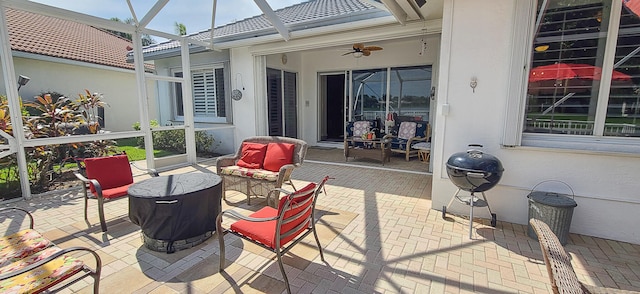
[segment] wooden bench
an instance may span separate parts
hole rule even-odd
[[[274,189],[282,187],[283,184],[288,184],[295,188],[290,179],[294,169],[301,166],[305,158],[308,146],[305,141],[293,138],[274,136],[257,136],[244,139],[241,145],[234,155],[223,156],[218,158],[216,163],[217,173],[223,180],[223,200],[226,190],[234,190],[246,193],[248,204],[250,203],[251,196],[264,196],[269,204],[270,197],[274,197],[273,205],[277,204],[279,193],[269,193]],[[270,143],[275,145],[282,144],[287,145],[292,144],[293,148],[291,160],[276,170],[266,168],[256,167],[252,168],[241,166],[240,160],[244,157],[248,156],[250,151],[246,150],[243,155],[243,147],[246,143],[264,144],[268,147]],[[263,162],[272,161],[273,158],[268,158],[271,154],[268,148]]]
[[[23,212],[30,219],[30,228],[0,238],[0,293],[39,293],[44,291],[55,291],[65,288],[71,284],[88,276],[93,277],[94,281],[93,293],[98,293],[101,268],[101,260],[97,253],[90,249],[82,247],[74,247],[62,249],[33,229],[34,222],[31,214],[25,209],[14,207],[0,208],[0,212],[15,211]],[[70,253],[75,251],[85,251],[91,253],[95,259],[96,264],[95,271],[87,266],[80,257],[74,257]],[[54,290],[52,288],[67,279],[73,279]],[[10,216],[22,215],[18,213]]]

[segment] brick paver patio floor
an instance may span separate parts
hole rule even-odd
[[[526,236],[526,226],[498,221],[497,227],[492,228],[486,220],[477,219],[474,225],[474,238],[469,240],[468,219],[455,216],[443,220],[440,212],[430,209],[431,179],[429,175],[307,162],[293,174],[294,182],[299,188],[309,181],[319,181],[325,174],[334,177],[327,185],[327,192],[318,199],[318,208],[325,212],[318,222],[326,263],[321,262],[314,240],[310,236],[284,259],[293,293],[551,293],[547,275],[537,241]],[[97,250],[104,264],[101,285],[101,293],[283,293],[285,288],[273,255],[252,244],[248,244],[230,235],[226,236],[228,267],[224,273],[217,271],[219,247],[216,236],[193,248],[168,254],[150,251],[142,245],[140,229],[128,221],[128,201],[123,199],[105,204],[109,229],[107,233],[100,232],[95,203],[89,209],[91,228],[83,220],[83,202],[79,188],[35,197],[31,200],[2,204],[28,208],[34,215],[36,228],[63,248],[71,246],[86,246]],[[571,234],[567,249],[573,256],[572,262],[581,280],[589,284],[635,290],[640,289],[640,245],[619,242],[575,234]],[[252,201],[253,206],[246,206],[244,193],[228,192],[222,209],[233,207],[249,210],[265,205],[263,200]],[[88,278],[62,291],[66,293],[89,293],[92,279]],[[200,165],[160,173],[165,174],[187,172],[213,172],[215,167]],[[3,218],[2,228],[5,232],[16,223]],[[144,180],[144,176],[137,176],[136,181]]]

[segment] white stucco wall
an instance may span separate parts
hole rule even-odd
[[[105,108],[105,129],[111,131],[131,131],[133,122],[139,121],[139,105],[137,99],[137,88],[134,71],[121,69],[110,69],[106,67],[90,67],[59,62],[38,60],[16,57],[14,61],[16,75],[24,75],[30,77],[30,82],[18,91],[25,101],[32,100],[34,96],[46,91],[55,91],[65,95],[74,101],[80,93],[84,94],[85,90],[102,93],[104,97],[103,101],[110,105]],[[6,95],[3,83],[0,87],[0,94]],[[148,87],[149,94],[153,95],[154,88]]]
[[[158,106],[156,111],[150,111],[150,119],[156,119],[161,125],[182,124],[182,120],[176,120],[174,113],[174,104],[172,90],[172,84],[165,82],[160,82],[155,85],[158,95],[153,100],[158,100]],[[216,148],[212,151],[222,154],[227,154],[235,152],[235,140],[234,129],[231,124],[223,123],[213,123],[200,121],[196,118],[195,128],[215,128],[207,131],[207,132],[214,137]],[[229,67],[229,50],[223,50],[221,51],[209,51],[190,55],[191,67],[198,67],[221,64],[228,68],[225,72],[227,83],[233,82],[233,75],[230,74]],[[172,70],[182,69],[181,57],[171,57],[173,58],[160,59],[154,61],[158,75],[167,76],[172,76]],[[231,88],[227,86],[225,95],[230,95]]]
[[[514,5],[527,1],[497,0],[477,1],[469,0],[445,1],[443,21],[443,36],[440,75],[438,91],[438,114],[436,118],[435,144],[432,152],[433,176],[432,205],[437,210],[449,202],[456,189],[448,179],[445,168],[446,159],[454,153],[466,150],[468,143],[479,143],[485,146],[485,151],[499,158],[506,170],[498,187],[485,192],[492,209],[498,216],[498,220],[524,224],[528,222],[528,205],[526,196],[537,183],[550,179],[563,181],[573,188],[578,205],[575,209],[570,232],[630,242],[640,244],[640,231],[636,227],[640,220],[640,200],[638,193],[640,186],[637,175],[640,165],[640,156],[636,154],[618,154],[522,147],[502,148],[500,144],[504,128],[505,110],[508,99],[520,99],[520,97],[507,97],[510,70],[511,42]],[[468,215],[468,208],[454,202],[453,209]],[[472,77],[477,77],[478,85],[474,93],[468,84]],[[476,213],[488,218],[487,209],[477,208]],[[444,104],[449,104],[449,115],[444,115],[441,111]]]
[[[243,94],[242,100],[232,101],[233,116],[234,118],[233,123],[235,127],[234,149],[238,148],[244,138],[259,135],[266,135],[266,133],[262,133],[257,130],[261,127],[257,124],[264,126],[265,122],[257,122],[256,117],[257,113],[261,111],[266,115],[266,108],[257,106],[256,103],[256,85],[257,79],[263,78],[264,74],[254,73],[254,57],[249,51],[248,47],[230,49],[232,82],[232,88],[241,90]]]

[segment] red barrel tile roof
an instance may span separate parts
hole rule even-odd
[[[29,12],[7,8],[7,22],[12,50],[73,60],[128,69],[133,69],[134,65],[126,62],[127,48],[133,46],[130,41],[116,36],[105,31],[88,25]]]

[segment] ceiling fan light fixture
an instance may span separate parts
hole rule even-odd
[[[549,45],[541,45],[536,47],[533,49],[537,52],[544,52],[549,49]]]
[[[362,43],[354,43],[351,50],[349,52],[342,54],[343,56],[351,54],[356,58],[359,58],[363,56],[369,56],[371,55],[371,51],[376,51],[383,50],[383,48],[378,46],[366,46]]]

